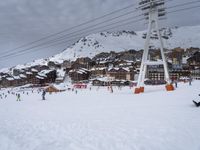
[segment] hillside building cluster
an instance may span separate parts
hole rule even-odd
[[[115,85],[129,85],[137,80],[138,75],[142,56],[142,51],[128,50],[130,51],[126,51],[117,53],[112,51],[109,53],[104,53],[97,54],[93,59],[86,57],[82,58],[78,58],[73,62],[66,60],[61,63],[53,61],[49,61],[46,65],[38,65],[24,68],[16,67],[12,68],[7,72],[0,72],[0,87],[5,87],[20,86],[30,84],[33,86],[43,86],[47,85],[51,83],[62,83],[66,79],[71,79],[72,83],[90,82],[94,85],[98,86]],[[174,48],[176,49],[166,51],[166,56],[168,63],[169,73],[172,80],[183,80],[189,78],[200,79],[200,48],[191,48],[186,50],[179,48]],[[162,66],[156,65],[158,66],[149,66],[147,70],[147,76],[145,82],[147,84],[164,84],[164,70]],[[161,59],[158,50],[155,50],[148,55],[152,61]]]

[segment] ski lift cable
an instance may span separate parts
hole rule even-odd
[[[96,26],[98,26],[102,24],[107,23],[119,18],[123,17],[123,16],[131,14],[135,12],[136,11],[131,11],[129,12],[116,17],[112,18],[96,24],[92,25],[89,26],[82,29],[76,30],[78,31],[71,32],[67,34],[65,34],[55,39],[50,40],[39,44],[35,46],[24,48],[26,49],[30,49],[41,46],[45,44],[46,44],[58,41],[64,39],[62,38],[67,38],[67,37],[72,35],[72,36],[76,33],[80,33],[81,31],[93,28]],[[9,53],[7,54],[12,53],[14,52],[12,52],[8,51],[10,52],[5,52],[0,54],[3,55]],[[137,15],[139,16],[133,16],[135,17],[139,17],[142,15]],[[133,17],[129,17],[128,19],[133,19]]]
[[[39,39],[28,43],[22,45],[12,49],[8,50],[7,52],[19,49],[39,42],[50,38],[61,34],[72,30],[88,24],[91,23],[92,23],[99,20],[107,17],[111,15],[116,14],[122,11],[136,6],[136,3],[134,3],[130,5],[120,9],[114,11],[101,16],[87,21],[79,24],[75,26],[70,27],[66,29],[60,31],[52,34],[50,34]]]
[[[51,44],[55,42],[59,42],[61,40],[66,40],[66,38],[70,40],[71,38],[74,39],[74,38],[72,37],[77,36],[84,34],[88,34],[89,31],[95,31],[95,30],[107,27],[123,22],[132,20],[136,18],[138,18],[144,15],[142,14],[140,15],[136,15],[138,16],[131,17],[121,20],[115,22],[102,26],[98,27],[92,26],[89,28],[84,28],[86,29],[90,29],[88,30],[83,31],[85,30],[82,31],[84,32],[79,32],[79,33],[69,37],[70,38],[65,37],[65,36],[59,39],[53,40],[43,43],[42,43],[38,45],[34,46],[24,49],[17,51],[18,54],[19,53],[24,51],[28,51],[38,47],[40,47],[46,44]],[[16,52],[11,52],[8,54],[2,55],[0,58],[1,58],[5,56],[15,54]]]
[[[129,22],[114,26],[113,26],[109,28],[103,29],[105,30],[99,30],[102,32],[113,29],[119,27],[124,26],[128,24],[133,23],[131,24],[141,21],[145,20],[143,19],[145,18],[141,18],[137,20],[129,21]],[[25,53],[30,52],[31,52],[30,49],[28,49],[18,52],[16,52],[11,54],[3,55],[5,56],[0,56],[0,59],[9,57],[14,56],[18,56],[22,53],[27,52]],[[47,48],[58,45],[69,42],[74,40],[78,40],[77,39],[82,37],[78,37],[70,39],[66,40],[65,38],[65,41],[61,41],[58,43],[52,44],[41,48]],[[37,51],[40,50],[42,49],[37,49]],[[36,51],[35,49],[34,51]]]
[[[32,42],[28,44],[25,44],[21,46],[15,48],[2,53],[1,52],[1,56],[3,54],[10,53],[8,52],[12,51],[25,47],[29,46],[42,41],[54,36],[58,35],[71,30],[75,28],[80,27],[82,26],[93,22],[106,17],[122,11],[132,7],[135,6],[135,3],[131,5],[118,10],[114,11],[110,13],[94,19],[90,20],[86,22],[70,28],[64,30],[57,33],[53,34],[50,35],[40,39]],[[110,18],[110,19],[103,22],[103,23],[108,22],[121,17],[127,15],[128,15],[137,11],[138,11],[138,9],[134,9],[134,11],[132,11],[128,12],[116,17],[112,18]],[[172,0],[166,0],[169,1],[174,1]],[[101,22],[98,24],[102,24]],[[64,37],[62,36],[63,37],[58,37],[60,38]],[[157,0],[160,1],[162,0]],[[74,33],[69,33],[72,34]],[[53,40],[49,41],[50,42]],[[78,32],[77,30],[76,32]]]
[[[194,7],[189,7],[181,9],[176,10],[169,12],[166,13],[168,14],[178,12],[192,9],[197,8],[199,8],[200,6],[192,6]],[[0,57],[1,58],[3,58],[11,56],[16,54],[17,53],[13,53],[13,54],[5,56]],[[112,26],[112,28],[113,28],[113,27]],[[66,41],[65,40],[65,42],[66,42]],[[58,44],[59,44],[59,43],[58,42]],[[56,43],[56,45],[57,45],[57,44]]]

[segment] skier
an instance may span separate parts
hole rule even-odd
[[[113,89],[111,84],[110,88],[110,92],[113,93]]]
[[[20,96],[20,94],[17,94],[17,101],[21,101]]]
[[[192,85],[192,78],[190,76],[189,81],[189,85]]]
[[[177,86],[177,81],[175,81],[175,86],[177,89],[178,84]]]
[[[42,95],[42,99],[45,100],[46,91],[44,90],[43,89]]]
[[[108,92],[110,89],[109,85],[107,88]]]
[[[76,95],[78,91],[76,89],[75,91]]]

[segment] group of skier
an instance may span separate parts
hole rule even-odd
[[[175,88],[178,88],[178,81],[177,80],[173,80],[172,83],[173,84],[175,85]],[[189,78],[188,81],[188,82],[191,87],[192,83],[192,78]]]
[[[21,101],[21,94],[20,93],[10,92],[12,91],[8,91],[0,94],[0,99],[5,99],[10,95],[15,95],[16,97],[16,101]],[[42,100],[45,100],[46,91],[44,89],[42,92]],[[29,94],[29,92],[27,92],[23,91],[22,94],[30,95]],[[38,95],[41,91],[42,90],[38,90]],[[32,92],[33,94],[33,89]]]

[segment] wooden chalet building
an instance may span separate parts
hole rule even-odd
[[[147,73],[147,79],[151,81],[147,81],[150,83],[155,84],[163,84],[165,83],[164,76],[164,69],[162,65],[157,65],[159,66],[148,66]],[[182,77],[190,77],[190,72],[189,68],[183,68],[179,69],[175,68],[172,67],[172,64],[168,63],[169,68],[169,72],[170,78],[173,82],[173,80],[178,80]]]
[[[61,68],[61,64],[57,62],[49,61],[47,65],[49,68],[54,69],[60,69]],[[47,68],[46,67],[46,69],[47,69]]]
[[[106,73],[107,76],[112,77],[115,79],[120,80],[134,80],[134,75],[135,73],[133,68],[110,68],[112,69],[108,69],[108,71]]]
[[[76,69],[87,68],[88,69],[92,67],[93,65],[93,61],[88,57],[84,57],[80,58],[77,58],[75,62],[72,63],[71,68]]]
[[[21,86],[27,84],[42,84],[55,82],[56,77],[56,70],[49,70],[51,69],[46,70],[42,70],[39,72],[34,68],[30,68],[26,70],[13,70],[12,76],[11,74],[7,74],[1,73],[0,75],[0,79],[1,87],[12,87]]]
[[[19,86],[23,85],[27,83],[27,77],[23,74],[19,74],[18,76],[14,76],[9,74],[3,74],[5,75],[1,75],[0,80],[1,80],[0,83],[1,84],[0,87],[10,87]]]
[[[72,62],[68,60],[67,60],[63,61],[63,63],[61,64],[61,68],[68,69],[72,67]]]
[[[171,53],[169,57],[171,58],[168,58],[172,60],[172,68],[179,69],[181,69],[183,64],[182,62],[183,62],[184,49],[179,48],[175,48]]]
[[[68,74],[69,74],[69,76],[73,82],[83,81],[84,80],[88,80],[90,76],[90,71],[84,68],[79,68],[81,69],[76,69],[70,70]]]
[[[2,77],[1,78],[1,87],[5,87],[4,88],[13,86],[14,84],[14,78],[10,76],[4,76]]]
[[[130,81],[124,80],[117,80],[111,77],[99,77],[101,78],[97,78],[90,81],[92,81],[92,85],[95,86],[111,86],[109,85],[118,86],[125,86],[130,85]]]
[[[200,67],[200,51],[198,51],[194,53],[191,57],[187,59],[187,61],[190,67],[193,69],[196,67]]]
[[[200,67],[197,67],[191,70],[191,78],[198,80],[200,80]]]
[[[51,83],[55,82],[57,76],[56,71],[57,70],[53,70],[49,69],[47,70],[43,70],[38,73],[37,77],[40,79],[44,78],[43,81],[45,83]]]
[[[134,65],[133,61],[123,60],[118,60],[113,62],[114,65],[112,66],[117,67],[132,67]]]
[[[114,66],[112,61],[102,60],[97,60],[95,63],[95,67],[97,68],[101,68],[108,67],[111,65]]]
[[[107,68],[106,67],[98,68],[95,67],[90,69],[90,73],[91,77],[104,76],[105,76]]]

